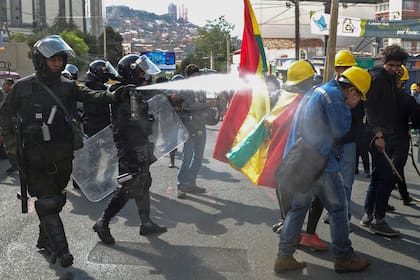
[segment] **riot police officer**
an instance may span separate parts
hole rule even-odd
[[[67,62],[68,55],[76,55],[71,47],[59,35],[49,35],[36,42],[32,48],[32,60],[36,73],[17,81],[0,110],[0,128],[5,140],[8,153],[11,157],[16,157],[16,140],[22,141],[18,161],[20,172],[25,172],[29,195],[36,198],[35,209],[40,221],[40,232],[37,247],[50,253],[52,264],[58,259],[62,267],[73,265],[73,257],[70,253],[62,221],[59,214],[66,202],[65,188],[69,180],[72,171],[73,147],[73,137],[71,120],[69,120],[65,111],[75,114],[77,101],[86,102],[99,102],[108,103],[112,102],[112,95],[105,91],[99,92],[94,92],[86,88],[81,88],[73,81],[64,78],[61,74]],[[20,119],[19,123],[22,129],[18,133],[11,127],[12,119]],[[15,134],[22,135],[19,139],[15,138]],[[23,170],[23,162],[27,168]]]
[[[88,88],[95,90],[106,90],[107,88],[104,84],[110,80],[118,80],[118,74],[114,67],[112,66],[110,62],[101,59],[97,59],[90,63],[86,76],[81,79],[85,84]],[[84,131],[86,135],[91,136],[95,134],[110,124],[110,109],[108,104],[102,104],[84,103],[83,108],[82,119],[84,120],[83,125]]]
[[[78,67],[73,64],[67,63],[64,70],[71,74],[70,79],[72,80],[78,80],[79,76],[79,71]]]
[[[152,179],[149,170],[150,165],[156,160],[153,155],[153,144],[149,142],[149,136],[152,132],[152,120],[148,113],[148,108],[147,97],[143,96],[135,95],[133,91],[136,86],[143,85],[145,81],[149,80],[151,75],[161,72],[146,56],[140,56],[131,54],[123,57],[118,63],[117,70],[123,81],[117,86],[116,93],[121,98],[119,102],[112,105],[112,125],[114,141],[118,150],[119,162],[119,182],[122,186],[115,190],[111,199],[107,207],[98,221],[94,224],[93,228],[103,243],[112,244],[115,240],[110,232],[109,223],[111,219],[123,208],[130,198],[134,198],[137,205],[141,223],[139,234],[144,235],[166,232],[166,227],[160,226],[151,221],[150,216],[150,194],[149,189],[152,183]]]

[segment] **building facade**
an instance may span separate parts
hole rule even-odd
[[[58,20],[63,20],[67,22],[76,25],[79,30],[97,35],[101,34],[103,29],[103,15],[104,13],[101,0],[0,0],[0,21],[7,23],[9,30],[13,30],[24,33],[30,33],[52,25]]]

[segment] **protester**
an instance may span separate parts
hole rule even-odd
[[[302,61],[297,61],[291,64],[287,71],[286,81],[284,82],[281,94],[277,97],[279,106],[283,106],[284,101],[289,99],[295,95],[303,95],[310,90],[313,90],[314,83],[317,83],[314,79],[316,72],[313,66],[310,62],[301,60]],[[314,197],[309,213],[306,232],[302,232],[299,238],[299,244],[306,247],[317,250],[324,250],[328,249],[328,244],[321,240],[315,231],[320,217],[322,213],[323,207],[318,197]],[[275,232],[280,233],[286,216],[290,206],[292,198],[288,192],[282,192],[282,190],[277,188],[276,193],[280,208],[280,221],[272,227]],[[276,107],[272,108],[275,110]]]
[[[196,180],[201,167],[203,158],[206,141],[206,114],[205,109],[209,107],[214,107],[218,105],[218,100],[206,100],[206,92],[184,91],[180,91],[179,96],[180,103],[182,110],[178,113],[189,133],[189,137],[183,146],[181,165],[177,177],[177,198],[181,199],[185,199],[188,193],[202,193],[206,192],[206,189],[197,185]],[[185,69],[185,77],[190,78],[200,74],[200,70],[198,66],[194,64],[188,64]]]
[[[66,202],[66,194],[65,190],[72,171],[72,162],[74,149],[73,142],[72,121],[68,119],[66,111],[75,114],[77,101],[110,103],[113,97],[105,91],[101,92],[95,92],[85,88],[80,88],[76,83],[60,76],[67,62],[68,55],[76,55],[71,47],[58,35],[51,35],[38,40],[32,48],[32,60],[35,70],[35,74],[21,79],[16,82],[0,110],[0,127],[5,140],[8,153],[11,157],[16,158],[16,132],[11,125],[14,118],[21,128],[23,154],[18,160],[20,171],[25,173],[30,196],[38,198],[35,202],[35,209],[40,221],[37,247],[51,254],[51,262],[55,263],[58,258],[62,267],[67,267],[73,264],[73,257],[70,253],[62,221],[59,214]],[[23,170],[22,165],[24,160],[27,168]]]
[[[356,165],[356,136],[362,131],[364,112],[362,103],[360,101],[355,107],[351,109],[352,118],[351,127],[347,134],[340,138],[335,139],[334,144],[335,153],[340,167],[340,170],[344,180],[344,185],[346,190],[346,194],[348,210],[349,229],[352,231],[350,223],[351,215],[350,207],[351,203],[352,185],[353,187]],[[347,50],[340,50],[335,56],[334,66],[337,80],[339,79],[344,71],[353,66],[358,66],[355,58],[351,52]],[[323,219],[324,223],[329,223],[328,214]]]
[[[406,149],[404,146],[407,140],[407,132],[405,128],[401,126],[398,120],[398,105],[396,101],[398,90],[396,86],[396,78],[401,69],[402,64],[407,60],[408,54],[404,49],[397,45],[392,45],[385,47],[382,53],[382,65],[376,66],[369,71],[372,78],[371,87],[367,96],[367,117],[370,128],[372,126],[371,146],[370,151],[372,158],[372,174],[364,205],[364,214],[360,222],[363,227],[370,227],[370,232],[390,237],[396,236],[401,233],[389,226],[385,220],[386,208],[388,204],[388,199],[393,188],[394,176],[392,169],[387,157],[393,158],[399,153],[403,154]]]
[[[403,64],[401,70],[403,72],[396,76],[401,78],[399,82],[397,79],[397,90],[398,88],[396,104],[398,108],[397,112],[398,122],[398,126],[403,130],[401,133],[401,142],[400,144],[401,152],[394,153],[392,160],[401,178],[399,178],[395,173],[393,186],[397,185],[400,196],[403,201],[403,204],[407,206],[416,204],[408,191],[405,176],[404,168],[408,158],[410,143],[410,133],[411,127],[417,128],[419,124],[420,112],[420,105],[417,104],[415,98],[405,92],[405,86],[409,78],[408,70]]]
[[[353,251],[349,237],[347,209],[347,203],[343,178],[340,172],[340,167],[333,151],[333,143],[334,139],[341,137],[349,131],[351,124],[351,113],[350,109],[355,107],[361,98],[365,97],[370,85],[370,76],[366,71],[354,65],[342,73],[341,77],[337,80],[333,79],[313,91],[306,94],[307,102],[302,102],[296,113],[289,138],[296,139],[300,136],[323,156],[328,157],[328,163],[320,178],[313,185],[311,191],[303,193],[294,192],[291,208],[288,212],[280,236],[278,256],[275,262],[274,269],[276,273],[282,273],[286,271],[300,269],[306,266],[304,262],[296,260],[293,255],[305,216],[311,204],[314,194],[318,196],[324,206],[330,214],[330,229],[334,255],[336,259],[334,265],[335,271],[340,273],[364,270],[371,262],[357,255]],[[297,125],[301,111],[303,115],[302,125]],[[287,144],[284,157],[294,144]],[[286,186],[278,185],[279,191],[288,187]]]

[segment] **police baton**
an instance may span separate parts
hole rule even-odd
[[[403,178],[402,178],[392,161],[389,157],[385,151],[383,153],[386,159],[390,165],[392,169],[392,170],[401,182],[404,182]]]

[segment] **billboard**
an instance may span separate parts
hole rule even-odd
[[[146,51],[148,52],[141,52],[141,55],[146,55],[152,62],[158,66],[160,70],[165,71],[171,71],[176,70],[176,63],[175,52],[168,52],[156,51],[150,52]]]

